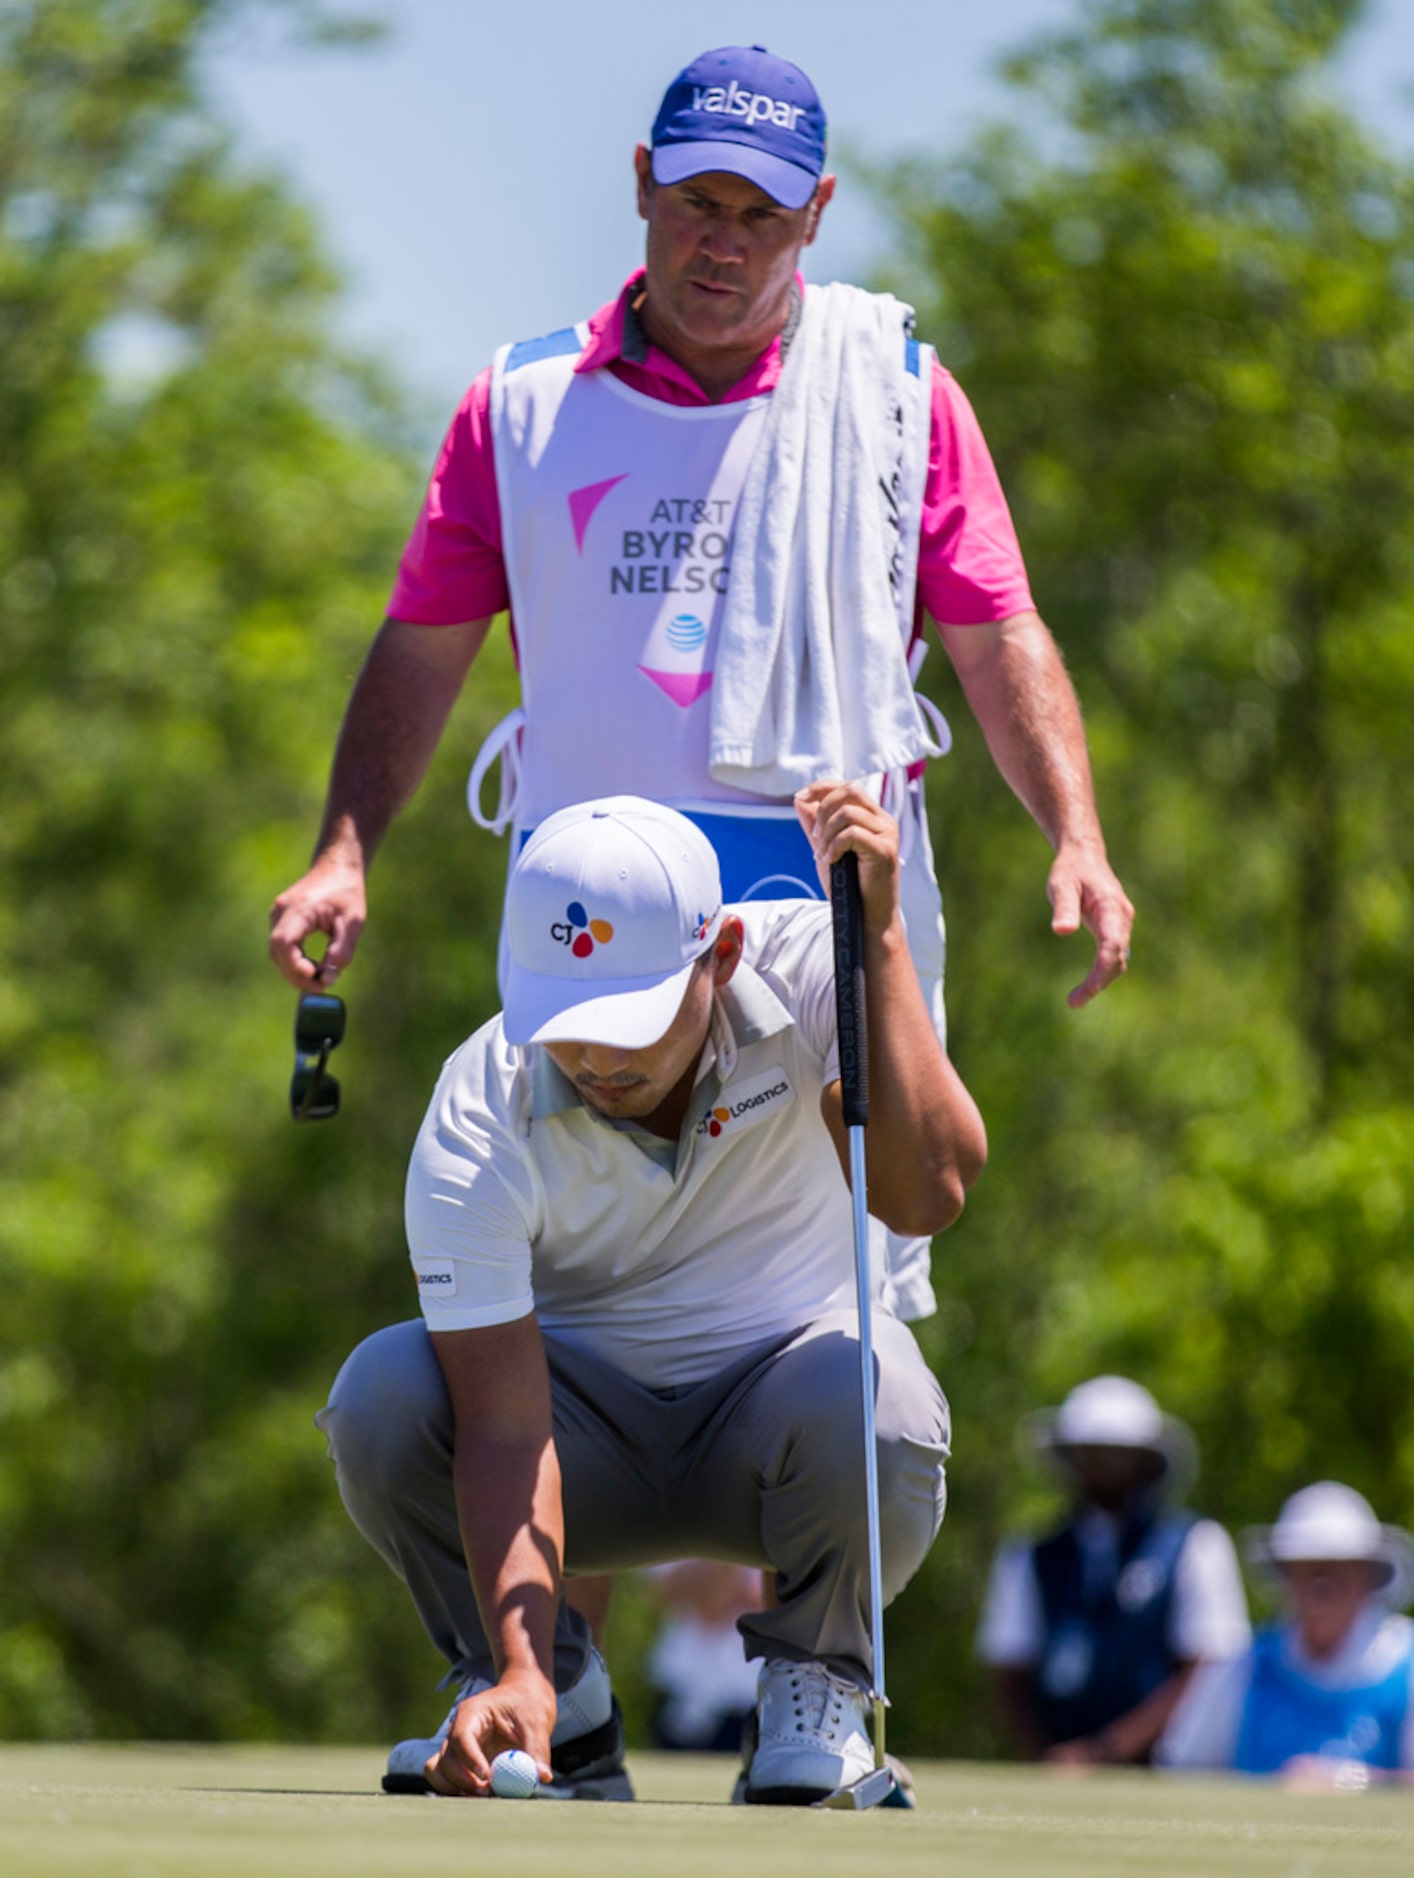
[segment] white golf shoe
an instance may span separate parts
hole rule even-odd
[[[635,1796],[625,1767],[622,1717],[604,1659],[593,1649],[584,1670],[575,1685],[557,1695],[557,1717],[551,1740],[552,1783],[538,1789],[536,1798],[631,1801]],[[473,1676],[463,1682],[446,1717],[433,1737],[407,1739],[392,1747],[382,1783],[385,1792],[396,1794],[431,1794],[424,1772],[425,1765],[447,1738],[458,1706],[464,1699],[494,1686],[487,1677]]]
[[[808,1805],[870,1774],[875,1762],[867,1721],[868,1700],[861,1688],[840,1679],[820,1663],[777,1660],[767,1662],[758,1680],[758,1740],[748,1768],[742,1798],[747,1805]]]

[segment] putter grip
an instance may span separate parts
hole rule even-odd
[[[865,983],[863,918],[857,855],[850,851],[830,867],[830,883],[835,972],[837,1023],[844,1122],[847,1127],[864,1126],[868,1120],[868,1052]]]

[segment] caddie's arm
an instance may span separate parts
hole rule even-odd
[[[533,1313],[506,1325],[431,1334],[455,1413],[453,1476],[463,1545],[482,1623],[491,1644],[498,1681],[493,1689],[461,1702],[447,1740],[424,1770],[435,1791],[451,1794],[484,1794],[489,1790],[490,1760],[504,1748],[521,1747],[536,1759],[544,1781],[550,1778],[550,1737],[556,1713],[552,1654],[564,1545],[560,1471],[554,1443],[549,1373],[538,1322]]]
[[[1068,936],[1084,925],[1096,940],[1095,962],[1087,978],[1068,995],[1072,1008],[1085,1004],[1127,969],[1134,909],[1109,864],[1095,800],[1088,750],[1078,700],[1055,641],[1039,615],[1031,610],[988,625],[939,625],[940,635],[999,770],[1032,816],[1055,852],[1047,883],[1054,933]]]
[[[374,640],[352,692],[337,742],[323,818],[310,869],[275,900],[271,913],[270,956],[279,971],[301,991],[332,984],[353,956],[366,919],[366,872],[379,843],[422,780],[467,675],[492,624],[490,617],[460,624],[433,627],[386,620]],[[303,942],[316,931],[326,934],[329,942],[321,962],[306,956]]]
[[[949,1226],[962,1210],[966,1192],[986,1162],[986,1136],[979,1110],[938,1041],[910,955],[899,903],[898,825],[865,791],[851,784],[819,782],[798,793],[796,805],[826,881],[830,865],[851,849],[858,855],[864,929],[870,1115],[865,1137],[869,1211],[895,1231],[909,1235],[931,1235]],[[822,1095],[822,1110],[848,1180],[848,1135],[838,1080]]]

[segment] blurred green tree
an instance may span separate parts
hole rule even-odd
[[[267,905],[308,853],[341,702],[381,604],[419,484],[406,411],[374,370],[340,356],[327,337],[335,285],[306,214],[278,180],[244,169],[202,103],[197,61],[212,32],[242,9],[206,0],[23,0],[0,7],[0,791],[0,1274],[0,1734],[373,1735],[399,1689],[436,1680],[432,1656],[344,1517],[311,1418],[337,1362],[362,1332],[413,1307],[399,1244],[405,1152],[442,1056],[488,1008],[502,856],[480,848],[456,801],[465,749],[513,681],[496,663],[429,788],[434,814],[410,821],[387,875],[346,1048],[347,1114],[334,1130],[292,1129],[283,1102],[293,1004],[262,954]],[[328,35],[343,23],[305,4],[282,8],[291,29]]]
[[[1414,1158],[1410,730],[1414,648],[1414,179],[1332,102],[1325,69],[1361,9],[1356,0],[1095,0],[1077,30],[1046,38],[1011,62],[1019,125],[993,129],[951,162],[904,162],[881,179],[906,241],[899,274],[928,331],[973,396],[1010,492],[1039,604],[1065,649],[1085,706],[1111,854],[1139,909],[1131,978],[1078,1017],[1063,1009],[1064,968],[1036,907],[1036,845],[959,711],[959,750],[933,777],[953,938],[949,971],[954,1049],[990,1121],[993,1161],[964,1221],[934,1254],[945,1310],[923,1334],[958,1413],[951,1530],[897,1612],[915,1682],[900,1712],[931,1747],[976,1751],[979,1684],[967,1653],[987,1557],[1003,1526],[1055,1504],[1010,1448],[1020,1414],[1106,1368],[1135,1374],[1195,1425],[1206,1454],[1201,1503],[1234,1523],[1270,1517],[1283,1493],[1322,1474],[1349,1479],[1393,1519],[1414,1513],[1414,1290],[1408,1260]]]
[[[375,1325],[410,1311],[399,1206],[406,1153],[441,1058],[491,1007],[504,852],[466,822],[459,798],[470,749],[515,693],[503,634],[485,655],[423,792],[380,857],[340,1063],[346,1110],[334,1128],[292,1129],[283,1110],[291,1006],[260,945],[270,896],[298,872],[314,830],[336,718],[380,607],[421,478],[397,392],[327,339],[334,284],[307,216],[278,181],[245,170],[202,103],[199,56],[240,0],[0,0],[0,938],[0,1722],[0,1734],[360,1738],[422,1730],[437,1664],[400,1596],[344,1518],[310,1420],[343,1353]],[[1267,1516],[1285,1490],[1321,1472],[1350,1478],[1392,1519],[1412,1513],[1410,1201],[1410,717],[1414,362],[1410,172],[1371,148],[1320,89],[1323,70],[1360,9],[1350,0],[1104,0],[1012,68],[1033,136],[998,129],[952,161],[902,164],[880,182],[900,219],[905,285],[979,409],[1013,497],[1038,596],[1077,672],[1113,851],[1141,912],[1133,977],[1078,1018],[1062,1002],[1082,967],[1047,931],[1036,838],[957,710],[958,752],[933,778],[951,920],[954,1048],[989,1117],[993,1163],[963,1222],[936,1250],[943,1309],[923,1337],[957,1410],[953,1510],[934,1559],[889,1616],[899,1746],[976,1754],[990,1744],[969,1649],[989,1553],[1004,1525],[1050,1504],[1011,1453],[1019,1416],[1101,1367],[1136,1373],[1196,1426],[1208,1456],[1204,1503],[1232,1522]],[[630,1590],[615,1616],[615,1646],[636,1644],[651,1620]],[[338,29],[315,4],[268,3],[305,32]]]

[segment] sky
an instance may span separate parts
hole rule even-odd
[[[955,147],[983,122],[1019,108],[996,72],[1000,58],[1039,31],[1074,23],[1085,0],[816,0],[715,0],[710,9],[682,9],[657,0],[620,0],[602,16],[565,0],[488,7],[464,0],[364,0],[392,29],[381,43],[365,51],[297,50],[266,26],[231,27],[208,61],[208,86],[248,157],[277,166],[316,210],[327,247],[348,283],[341,318],[345,337],[384,358],[443,426],[463,391],[500,343],[571,325],[610,298],[642,254],[630,159],[673,75],[707,46],[758,42],[806,68],[830,116],[832,156],[847,148],[874,160]],[[1414,0],[1372,0],[1337,74],[1341,93],[1390,142],[1414,152]],[[861,278],[886,249],[888,226],[847,172],[804,267],[809,279]]]

